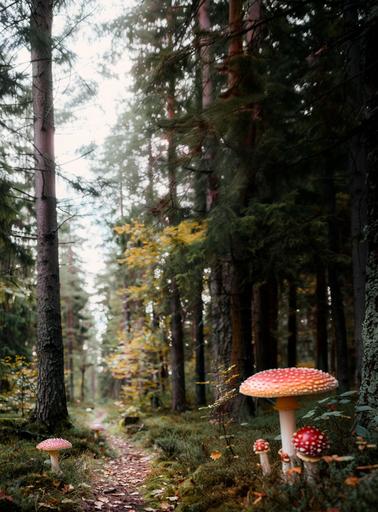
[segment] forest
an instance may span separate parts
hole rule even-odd
[[[378,3],[374,0],[0,0],[0,512],[42,511],[219,512],[374,512],[378,507]]]

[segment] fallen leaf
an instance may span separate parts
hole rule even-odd
[[[75,488],[74,487],[72,484],[65,484],[63,487],[62,491],[64,494],[72,492]]]
[[[302,472],[302,471],[301,467],[297,466],[295,467],[289,468],[287,472],[287,475],[297,474],[301,474]]]
[[[89,489],[92,487],[88,484],[83,482],[84,483],[81,483],[77,486],[79,487]]]
[[[358,485],[360,478],[359,478],[355,476],[350,476],[346,478],[344,482],[346,485],[354,487]]]
[[[222,456],[222,452],[221,452],[217,450],[211,452],[210,457],[213,460],[217,460]]]
[[[252,503],[252,505],[256,505],[257,504],[261,501],[263,501],[262,500],[264,496],[265,498],[266,494],[262,492],[252,491],[252,494],[257,497],[256,498]]]

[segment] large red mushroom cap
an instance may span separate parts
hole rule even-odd
[[[260,439],[256,440],[253,446],[254,453],[258,454],[267,452],[271,449],[270,448],[269,442],[263,439]]]
[[[58,451],[65,449],[72,448],[72,444],[68,441],[61,438],[52,438],[43,441],[36,446],[37,449],[42,450],[47,452]]]
[[[329,442],[327,436],[322,431],[315,427],[310,426],[306,426],[301,428],[293,434],[293,443],[299,454],[304,455],[308,457],[320,457],[325,450],[329,448]]]
[[[314,394],[330,391],[338,387],[338,382],[334,377],[327,373],[320,370],[309,368],[298,368],[294,367],[292,368],[272,369],[263,371],[253,375],[244,381],[240,387],[240,393],[245,395],[257,397],[274,398],[296,396]]]

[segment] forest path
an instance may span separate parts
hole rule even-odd
[[[151,469],[151,461],[152,457],[140,449],[134,446],[120,435],[114,435],[105,433],[109,446],[117,453],[117,458],[104,458],[102,463],[94,472],[92,476],[92,486],[93,498],[87,499],[83,502],[83,509],[85,512],[89,511],[118,512],[122,511],[135,512],[152,512],[157,509],[150,507],[142,500],[140,488]]]
[[[152,457],[134,446],[121,437],[116,435],[106,434],[106,438],[109,445],[117,453],[117,457],[113,459],[106,457],[101,465],[94,472],[92,476],[92,486],[93,498],[85,500],[83,508],[85,512],[89,511],[100,510],[104,512],[112,511],[117,512],[123,511],[136,512],[151,512],[155,509],[146,505],[141,496],[139,488],[143,483],[151,469],[151,461]]]

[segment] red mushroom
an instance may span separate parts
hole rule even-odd
[[[306,426],[301,428],[293,434],[293,444],[297,451],[297,457],[302,460],[308,480],[313,481],[317,471],[317,467],[316,463],[320,460],[325,450],[329,448],[329,442],[326,434],[316,427]]]
[[[59,464],[59,452],[60,450],[72,448],[72,444],[68,441],[61,438],[52,438],[41,442],[35,447],[40,450],[45,451],[50,455],[51,464],[51,468],[52,472],[57,473],[62,473]]]
[[[259,439],[254,442],[253,449],[255,454],[259,455],[260,459],[260,464],[262,469],[263,475],[267,475],[270,474],[271,470],[268,453],[270,450],[269,442],[263,439]]]
[[[296,428],[295,411],[299,406],[296,396],[315,394],[330,391],[338,387],[338,381],[331,375],[320,370],[309,368],[295,368],[274,369],[262,371],[250,377],[243,382],[240,387],[240,393],[255,397],[276,398],[276,408],[279,414],[282,444],[283,453],[287,453],[291,460],[295,455],[295,450],[292,441],[292,436]],[[287,465],[283,465],[283,471],[287,470]]]
[[[282,448],[281,447],[278,451],[278,454],[280,458],[282,464],[283,472],[286,473],[287,473],[291,466],[291,463],[289,455],[282,450]]]

